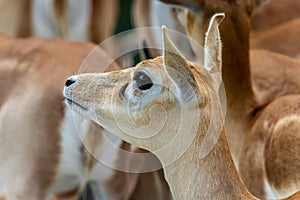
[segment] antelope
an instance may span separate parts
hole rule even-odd
[[[117,0],[106,1],[100,0],[87,0],[85,1],[77,0],[19,0],[15,1],[5,0],[1,0],[0,3],[0,30],[13,36],[20,37],[27,37],[31,36],[40,37],[52,37],[83,41],[92,41],[96,43],[99,43],[111,35],[114,31],[115,26],[118,14],[118,5]]]
[[[61,92],[65,79],[72,74],[76,73],[95,72],[120,69],[118,65],[111,60],[102,49],[98,48],[93,44],[50,39],[15,39],[5,35],[0,35],[0,164],[1,190],[0,196],[10,200],[26,199],[35,200],[42,200],[55,196],[63,199],[77,195],[79,189],[83,189],[84,184],[91,184],[92,195],[86,198],[107,199],[144,199],[143,193],[150,191],[155,199],[163,199],[159,181],[156,181],[154,172],[146,175],[146,179],[141,175],[114,170],[99,162],[89,159],[85,159],[82,142],[87,139],[85,147],[95,156],[102,154],[104,148],[110,154],[105,154],[112,162],[117,163],[121,155],[109,144],[113,141],[106,140],[102,133],[108,132],[94,123],[81,117],[64,106]],[[89,67],[81,66],[82,62],[93,49],[93,65]],[[128,151],[136,150],[116,137],[114,144]],[[149,188],[142,188],[146,184]],[[85,199],[84,193],[81,198]]]
[[[259,31],[268,29],[297,18],[300,17],[300,6],[299,2],[292,0],[281,1],[275,0],[268,0],[266,3],[259,8],[254,11],[251,17],[251,20],[252,30]]]
[[[254,1],[229,0],[225,1],[219,0],[215,1],[205,0],[198,1],[162,0],[164,2],[179,5],[192,10],[185,10],[185,19],[184,24],[187,34],[202,44],[205,27],[207,27],[210,18],[214,13],[223,12],[227,15],[220,28],[221,36],[223,43],[223,77],[227,98],[227,110],[225,124],[228,134],[228,139],[235,163],[245,184],[251,193],[260,198],[283,198],[300,189],[299,160],[299,135],[297,127],[297,111],[296,104],[299,91],[299,62],[286,56],[263,50],[249,50],[250,18],[251,10],[258,6]],[[288,128],[280,128],[282,126]]]
[[[250,43],[251,48],[256,48],[268,50],[276,52],[287,55],[291,57],[299,59],[300,57],[300,46],[298,38],[299,34],[300,18],[300,3],[297,1],[289,0],[285,1],[269,0],[263,5],[254,11],[251,17],[251,29],[252,27]]]
[[[241,180],[232,160],[224,127],[222,110],[218,92],[221,81],[222,46],[218,27],[225,15],[221,13],[212,17],[205,39],[205,57],[204,66],[200,66],[185,59],[170,40],[167,29],[163,26],[163,33],[164,53],[162,57],[143,61],[133,68],[105,73],[95,73],[76,75],[68,78],[63,92],[68,106],[81,115],[96,122],[124,140],[137,146],[148,150],[156,154],[163,164],[166,178],[170,186],[174,200],[184,199],[188,200],[193,199],[257,199],[249,193]],[[216,135],[220,136],[211,150],[206,156],[201,157],[201,146],[206,137],[212,137]],[[165,123],[158,132],[153,133],[151,123],[157,119],[162,120],[162,116],[167,116]],[[128,133],[125,128],[132,128],[132,120],[138,130]],[[180,155],[175,161],[169,162],[171,157]],[[192,139],[186,149],[184,141]],[[182,122],[182,116],[189,116],[186,122]],[[126,118],[126,113],[130,113],[131,121]],[[163,109],[155,109],[158,104]],[[208,131],[211,124],[213,131]],[[122,128],[115,124],[123,124]]]
[[[270,24],[271,28],[267,29],[255,29],[255,31],[251,31],[251,36],[250,40],[251,48],[268,50],[287,55],[293,58],[299,59],[300,53],[300,49],[298,44],[299,26],[299,19],[297,17],[300,12],[297,12],[300,5],[298,2],[294,1],[291,3],[283,2],[275,0],[268,0],[271,1],[265,4],[260,8],[256,9],[254,15],[251,19],[251,24],[260,23],[262,27]],[[195,18],[192,13],[187,10],[161,3],[160,1],[152,0],[146,2],[139,0],[135,0],[134,3],[133,16],[135,27],[158,27],[164,25],[168,25],[170,28],[186,34],[192,35],[203,47],[203,32],[199,33],[193,27],[192,23],[186,22],[184,22],[190,20],[193,24],[198,23],[201,27],[203,22],[201,18]],[[191,50],[196,48],[191,46],[186,40],[181,40],[177,38],[172,38],[175,44],[185,52],[187,52],[187,56],[191,59],[195,58],[194,52]],[[159,41],[159,34],[149,32],[146,38],[148,44],[155,44]],[[266,17],[268,11],[277,16]],[[161,53],[153,50],[151,50],[153,55],[158,55]],[[293,11],[288,12],[288,8]],[[290,16],[286,14],[290,12]],[[196,31],[196,34],[191,32]],[[162,9],[165,12],[161,12]],[[198,22],[194,22],[195,19]],[[272,23],[275,26],[271,26]]]
[[[251,17],[251,29],[252,27],[250,42],[250,47],[268,50],[276,52],[290,56],[290,57],[300,59],[300,46],[298,38],[299,32],[300,18],[300,3],[296,1],[291,0],[283,1],[272,0],[268,0],[266,3],[254,11]]]
[[[252,31],[251,34],[250,47],[253,48],[263,49],[284,54],[296,59],[300,60],[300,45],[299,41],[300,29],[299,30],[300,24],[300,17],[295,19],[282,23],[281,24],[266,30],[262,31]]]

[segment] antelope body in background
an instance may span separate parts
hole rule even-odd
[[[287,55],[293,58],[300,60],[300,41],[298,36],[300,35],[300,2],[292,0],[281,1],[275,0],[268,0],[267,2],[254,11],[251,17],[251,37],[250,44],[251,48],[255,48],[268,50],[276,52]]]
[[[118,0],[112,0],[109,1],[101,0],[21,0],[0,0],[0,31],[16,37],[27,37],[31,36],[40,37],[49,37],[60,38],[83,41],[92,41],[98,44],[114,33],[116,21],[118,16]]]
[[[300,42],[298,38],[300,34],[300,2],[292,0],[281,1],[275,0],[269,0],[264,4],[258,8],[254,11],[251,17],[251,38],[250,42],[251,48],[255,48],[268,50],[276,52],[287,55],[293,58],[300,59]]]
[[[259,49],[263,49],[275,52],[289,56],[296,59],[300,60],[300,43],[299,39],[300,31],[300,17],[276,26],[262,31],[252,31],[251,36],[250,45],[252,49],[254,48]],[[297,3],[300,4],[300,2]]]
[[[283,1],[273,0],[268,0],[267,2],[260,7],[254,11],[251,17],[251,24],[252,30],[256,31],[260,31],[265,30],[276,27],[276,26],[295,19],[300,17],[300,5],[298,1],[290,0]]]
[[[76,199],[79,187],[83,188],[88,183],[92,183],[93,194],[86,197],[84,193],[82,198],[111,199],[148,199],[143,195],[146,191],[151,192],[156,199],[163,199],[160,184],[152,174],[142,175],[119,172],[93,160],[91,155],[86,160],[82,149],[86,148],[95,156],[102,154],[104,146],[110,161],[118,163],[120,156],[114,148],[110,149],[110,141],[105,138],[102,133],[107,131],[90,121],[84,119],[64,106],[61,92],[66,78],[72,74],[80,72],[97,72],[106,70],[117,70],[119,66],[111,61],[101,48],[96,49],[92,67],[80,67],[85,58],[96,46],[92,44],[49,39],[15,39],[0,34],[0,166],[1,188],[1,196],[9,200],[25,199],[36,200],[43,200],[53,195],[71,191],[75,191],[69,195],[58,195],[60,199],[72,196]],[[131,152],[131,147],[126,144],[116,137],[115,145]],[[87,146],[83,147],[82,141]]]
[[[299,131],[297,127],[297,95],[300,88],[299,69],[300,65],[297,61],[283,55],[262,50],[249,50],[250,28],[250,13],[258,5],[251,1],[235,0],[237,1],[205,0],[198,1],[164,0],[163,2],[180,5],[193,11],[186,10],[184,14],[184,24],[187,34],[200,43],[204,44],[204,33],[211,17],[218,12],[225,12],[226,18],[220,27],[221,37],[223,44],[223,77],[227,98],[227,104],[226,127],[228,131],[228,137],[233,156],[244,181],[250,192],[261,198],[283,198],[300,189],[300,177],[299,170],[300,166],[299,149]],[[276,125],[284,125],[284,129],[275,129]],[[157,17],[148,14],[145,18]]]

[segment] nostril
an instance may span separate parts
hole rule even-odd
[[[66,87],[68,87],[76,82],[76,80],[75,80],[71,78],[69,80],[68,78],[65,84]]]

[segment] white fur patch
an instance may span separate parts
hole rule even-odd
[[[267,180],[263,181],[265,182],[264,185],[267,199],[272,200],[279,199],[278,194],[276,194],[276,193],[272,188]]]
[[[99,154],[94,156],[98,157],[98,161],[93,168],[89,177],[89,181],[95,181],[99,187],[98,186],[99,191],[97,191],[103,199],[111,199],[110,194],[107,193],[107,191],[111,191],[111,189],[105,187],[115,187],[113,186],[107,185],[107,182],[112,179],[116,171],[112,168],[109,166],[113,166],[116,162],[118,158],[119,148],[118,148],[122,142],[119,138],[115,136],[110,133],[102,135],[104,136],[101,145],[101,147],[98,152]],[[107,132],[105,129],[103,133]],[[109,134],[109,138],[106,136]]]
[[[277,190],[273,188],[268,182],[268,181],[265,180],[265,184],[266,198],[269,200],[275,200],[287,198],[289,196],[299,191],[299,188],[297,188],[297,185],[296,185],[290,189],[288,190],[283,191],[285,192],[281,192],[275,191]]]
[[[92,171],[90,178],[90,180],[95,180],[99,183],[103,183],[109,179],[113,174],[114,170],[106,166],[112,166],[117,160],[118,159],[119,147],[122,141],[117,137],[113,135],[106,130],[104,130],[104,133],[100,150],[99,151],[99,155],[96,155],[97,159],[98,157],[98,162],[95,167]],[[109,139],[107,136],[109,133]]]
[[[28,63],[23,61],[22,62],[21,64],[17,59],[5,58],[6,59],[1,59],[0,64],[0,70],[9,71],[14,70],[16,72],[22,72],[28,69]]]
[[[175,30],[184,34],[186,33],[184,27],[177,17],[178,17],[176,13],[175,14],[173,9],[174,7],[158,1],[151,1],[149,10],[150,10],[149,16],[151,16],[150,18],[150,22],[149,26],[154,27],[160,27],[164,26],[168,27],[169,30]],[[170,37],[176,47],[178,47],[183,55],[188,58],[193,58],[193,51],[191,48],[189,41],[187,37],[180,37],[180,34],[174,34],[174,32],[170,32]],[[150,42],[154,42],[157,44],[153,46],[161,46],[162,48],[161,39],[161,33],[157,32],[153,32],[150,36],[154,39]]]
[[[31,9],[32,11],[31,15],[32,17],[32,26],[34,35],[40,37],[60,37],[58,30],[56,29],[55,18],[53,11],[53,0],[33,0]]]
[[[88,40],[88,32],[87,32],[90,19],[91,11],[91,0],[67,0],[67,7],[68,7],[66,11],[68,16],[68,22],[65,24],[68,31],[68,35],[66,36],[68,39],[75,40],[83,41]],[[58,29],[57,22],[58,19],[54,12],[54,0],[33,0],[32,7],[32,20],[33,32],[35,36],[42,37],[54,37],[58,38],[62,37]]]
[[[281,118],[274,126],[274,131],[275,131],[283,126],[284,126],[290,123],[291,122],[295,121],[299,121],[300,120],[300,116],[296,115],[288,115],[288,116]]]
[[[62,142],[61,140],[62,152],[56,180],[52,187],[51,191],[55,192],[64,191],[68,190],[80,185],[82,181],[83,177],[84,165],[81,150],[82,143],[80,139],[84,137],[87,130],[89,124],[88,120],[82,118],[71,110],[66,107],[65,117],[62,123],[61,128],[61,134]]]
[[[92,10],[91,0],[83,0],[85,1],[79,0],[68,0],[68,4],[70,8],[70,14],[69,29],[69,33],[68,38],[72,40],[79,40],[84,41],[89,40],[88,35],[88,28],[90,21],[90,17]]]

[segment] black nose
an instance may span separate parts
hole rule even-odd
[[[67,79],[67,80],[65,84],[66,87],[68,87],[76,82],[76,80],[72,78],[71,78]]]

